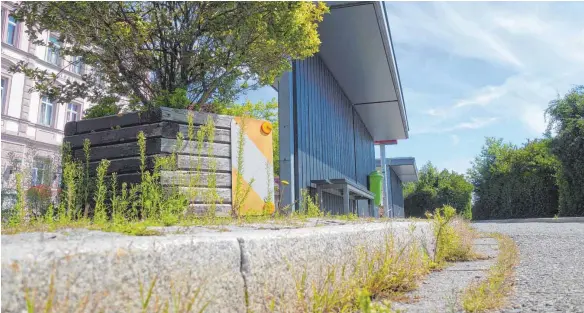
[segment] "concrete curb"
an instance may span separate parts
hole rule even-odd
[[[137,312],[147,297],[149,286],[155,280],[149,308],[160,307],[166,302],[172,303],[181,296],[183,305],[187,304],[186,298],[192,297],[196,289],[200,287],[200,293],[192,311],[196,312],[206,304],[205,312],[267,312],[271,302],[282,308],[281,304],[296,300],[297,274],[306,272],[308,281],[323,281],[327,268],[349,265],[356,262],[358,247],[371,251],[384,247],[390,234],[397,247],[402,247],[412,240],[417,240],[433,254],[434,239],[431,225],[426,222],[365,223],[335,226],[272,230],[239,230],[231,232],[216,232],[209,230],[201,230],[194,233],[147,237],[134,237],[94,231],[76,230],[67,233],[33,233],[13,235],[2,235],[2,312],[22,312],[26,307],[25,299],[26,289],[36,305],[42,306],[51,293],[55,294],[60,312],[96,311],[113,312]]]

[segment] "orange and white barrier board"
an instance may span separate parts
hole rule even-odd
[[[274,192],[272,130],[270,122],[248,118],[234,117],[231,123],[231,149],[232,171],[232,204],[234,209],[239,208],[239,214],[248,215],[252,215],[270,213],[274,213]],[[238,168],[239,157],[242,157],[242,169]],[[243,145],[239,145],[242,131]]]

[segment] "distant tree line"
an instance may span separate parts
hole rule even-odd
[[[487,138],[480,155],[476,157],[468,174],[470,180],[474,186],[475,198],[473,209],[473,218],[478,219],[517,218],[536,217],[552,217],[558,213],[558,200],[559,192],[556,180],[556,174],[559,164],[550,149],[551,139],[529,141],[520,147],[507,143],[503,143],[503,139]]]
[[[473,207],[473,218],[478,219],[491,219],[562,216],[584,216],[584,85],[574,88],[562,98],[551,101],[546,113],[549,123],[544,139],[529,140],[523,145],[519,147],[505,142],[501,139],[487,138],[480,155],[476,157],[467,175],[474,186],[475,201]]]
[[[550,102],[546,114],[549,124],[543,138],[530,140],[519,146],[504,142],[503,139],[487,138],[482,150],[473,162],[466,176],[445,170],[440,172],[429,162],[419,171],[419,182],[404,184],[405,212],[407,216],[423,216],[426,211],[430,211],[445,204],[455,207],[458,213],[472,219],[495,219],[562,216],[584,216],[584,86],[578,86],[569,91],[566,95]]]
[[[471,212],[471,199],[473,188],[472,184],[467,181],[464,176],[453,171],[444,170],[440,171],[430,162],[423,166],[419,172],[419,182],[404,184],[404,210],[407,217],[424,217],[426,210],[431,212],[436,208],[441,207],[446,204],[455,208],[458,213],[470,219],[472,217]]]

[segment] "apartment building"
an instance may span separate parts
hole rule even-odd
[[[24,169],[24,183],[26,187],[43,184],[57,187],[59,179],[59,158],[65,122],[80,119],[90,103],[82,99],[76,99],[70,103],[55,103],[32,89],[34,82],[20,73],[15,74],[9,73],[9,68],[20,61],[28,62],[30,67],[36,67],[60,74],[57,83],[68,80],[80,80],[82,74],[89,70],[80,62],[61,57],[55,49],[36,45],[30,42],[24,26],[8,14],[14,9],[15,2],[2,1],[2,17],[1,51],[1,148],[2,186],[3,194],[14,187],[14,177],[17,167]],[[42,37],[58,46],[58,35],[47,32]]]

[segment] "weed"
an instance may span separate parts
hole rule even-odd
[[[97,169],[97,180],[96,193],[94,198],[95,202],[94,216],[93,220],[95,224],[100,225],[104,225],[107,221],[107,210],[105,201],[107,196],[107,187],[105,183],[105,176],[107,173],[108,168],[111,161],[103,159],[100,163]]]
[[[16,191],[17,197],[16,202],[12,209],[12,213],[11,214],[8,222],[9,226],[14,227],[18,226],[23,223],[24,223],[25,219],[25,205],[26,205],[25,201],[22,178],[22,173],[16,173]]]
[[[371,294],[365,289],[360,289],[357,295],[357,299],[358,307],[361,313],[392,313],[391,307],[391,303],[389,301],[385,301],[382,303],[371,303]]]
[[[505,296],[512,290],[512,283],[511,278],[518,260],[518,249],[515,243],[510,237],[495,233],[494,237],[498,240],[499,250],[499,254],[497,258],[496,264],[491,267],[486,280],[478,283],[472,284],[466,289],[462,297],[462,305],[466,312],[483,312],[500,307],[504,304]]]
[[[254,179],[251,179],[247,188],[244,188],[244,183],[243,176],[245,163],[244,160],[245,136],[246,122],[248,117],[248,113],[244,113],[241,119],[241,124],[238,133],[238,137],[237,154],[236,158],[238,175],[237,176],[236,183],[232,208],[232,216],[239,218],[241,217],[243,207],[251,189]]]
[[[65,201],[66,205],[66,214],[71,218],[76,212],[77,183],[78,174],[80,173],[77,163],[68,160],[63,163],[63,178],[64,192],[65,196],[63,200]]]
[[[318,204],[319,199],[317,197],[313,198],[308,190],[304,189],[301,192],[301,199],[302,199],[300,203],[299,214],[308,217],[323,217],[324,215],[320,208]]]
[[[85,165],[84,169],[82,182],[83,190],[82,196],[84,208],[84,217],[87,218],[89,213],[89,209],[90,203],[89,205],[90,186],[91,186],[90,181],[89,160],[90,162],[90,148],[91,144],[90,140],[86,138],[83,144],[83,148],[85,161]]]
[[[426,216],[432,220],[435,236],[436,237],[434,263],[438,266],[443,266],[445,261],[464,261],[476,259],[477,255],[473,252],[472,245],[472,241],[475,237],[474,233],[464,221],[457,217],[456,213],[456,209],[448,205],[446,205],[441,208],[437,208],[433,215],[428,212]]]

